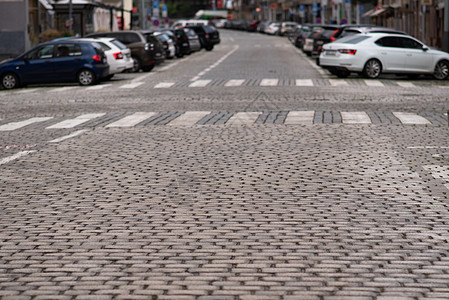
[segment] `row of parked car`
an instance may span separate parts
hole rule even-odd
[[[111,32],[91,33],[82,38],[77,37],[57,39],[37,46],[19,57],[0,63],[0,72],[1,88],[10,89],[29,84],[49,82],[77,82],[81,85],[91,85],[103,80],[111,79],[115,74],[122,72],[137,72],[141,71],[148,72],[168,58],[182,57],[202,49],[210,51],[220,42],[220,37],[216,27],[199,24],[193,24],[156,30],[135,30]]]
[[[416,78],[422,75],[430,75],[439,80],[447,79],[449,75],[449,54],[432,48],[404,32],[390,28],[367,25],[332,25],[307,24],[300,26],[296,26],[295,30],[290,33],[288,37],[293,44],[309,56],[315,57],[317,64],[340,78],[348,77],[352,73],[356,73],[372,79],[378,78],[383,73],[387,73],[399,75],[405,75],[411,78]]]
[[[399,30],[371,25],[356,25],[352,24],[340,25],[305,24],[301,25],[293,22],[253,21],[230,20],[219,23],[224,28],[257,32],[274,35],[287,36],[291,42],[308,56],[315,58],[318,65],[328,70],[333,74],[342,78],[348,77],[352,73],[356,73],[368,78],[377,78],[383,73],[387,73],[416,78],[422,75],[431,75],[435,78],[441,80],[447,79],[449,75],[449,54],[432,48],[415,38]]]

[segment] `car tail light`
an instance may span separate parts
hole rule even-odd
[[[115,53],[113,54],[114,58],[118,60],[119,59],[123,59],[124,58],[122,53],[120,52]]]
[[[318,52],[322,52],[323,47],[321,46],[319,46],[317,50]]]
[[[96,54],[98,55],[95,55],[91,58],[94,58],[92,59],[98,62],[101,62],[102,60],[100,56],[101,55]]]
[[[355,55],[357,51],[356,49],[339,49],[338,51],[343,54]]]

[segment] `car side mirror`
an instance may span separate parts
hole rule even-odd
[[[423,46],[422,49],[424,51],[428,51],[429,49],[427,46]]]

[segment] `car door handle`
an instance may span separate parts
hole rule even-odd
[[[382,55],[387,55],[387,52],[381,52]]]
[[[407,54],[407,56],[414,56],[411,54]]]

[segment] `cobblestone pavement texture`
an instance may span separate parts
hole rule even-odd
[[[259,122],[250,125],[138,126],[130,128],[108,128],[92,125],[81,135],[56,143],[47,141],[72,133],[77,129],[46,130],[40,126],[0,133],[0,159],[20,151],[35,151],[13,162],[0,165],[0,299],[197,299],[201,300],[276,299],[449,299],[449,130],[442,120],[447,98],[440,89],[417,89],[412,92],[403,88],[377,90],[345,87],[340,90],[248,87],[232,90],[216,87],[195,91],[184,89],[150,92],[141,86],[132,91],[106,94],[77,92],[41,93],[26,96],[15,93],[1,99],[1,121],[50,114],[58,120],[81,113],[105,112],[109,122],[134,111],[261,111],[261,118],[285,118],[285,111],[307,109],[324,112],[321,123],[306,126]],[[416,112],[435,122],[430,125],[406,125],[395,122],[383,122],[366,125],[352,125],[324,121],[340,111],[370,111],[383,120],[392,111]],[[195,75],[202,69],[195,59],[229,51],[223,44],[211,53],[199,53],[176,72],[180,76]],[[301,57],[304,79],[316,74]],[[233,61],[240,64],[250,58],[237,56]],[[221,75],[217,68],[209,72],[212,77]],[[225,33],[224,38],[238,37],[233,33]],[[290,70],[292,78],[302,72]],[[146,81],[154,83],[150,74]]]
[[[366,298],[402,296],[413,297],[449,297],[448,222],[448,204],[443,194],[436,196],[426,189],[420,174],[401,157],[402,143],[388,135],[388,127],[364,126],[257,126],[174,128],[164,127],[110,130],[100,129],[32,155],[25,160],[3,167],[1,175],[0,262],[0,297],[50,299],[78,298],[177,299],[257,299],[342,298],[359,297]],[[406,136],[415,134],[413,127]]]

